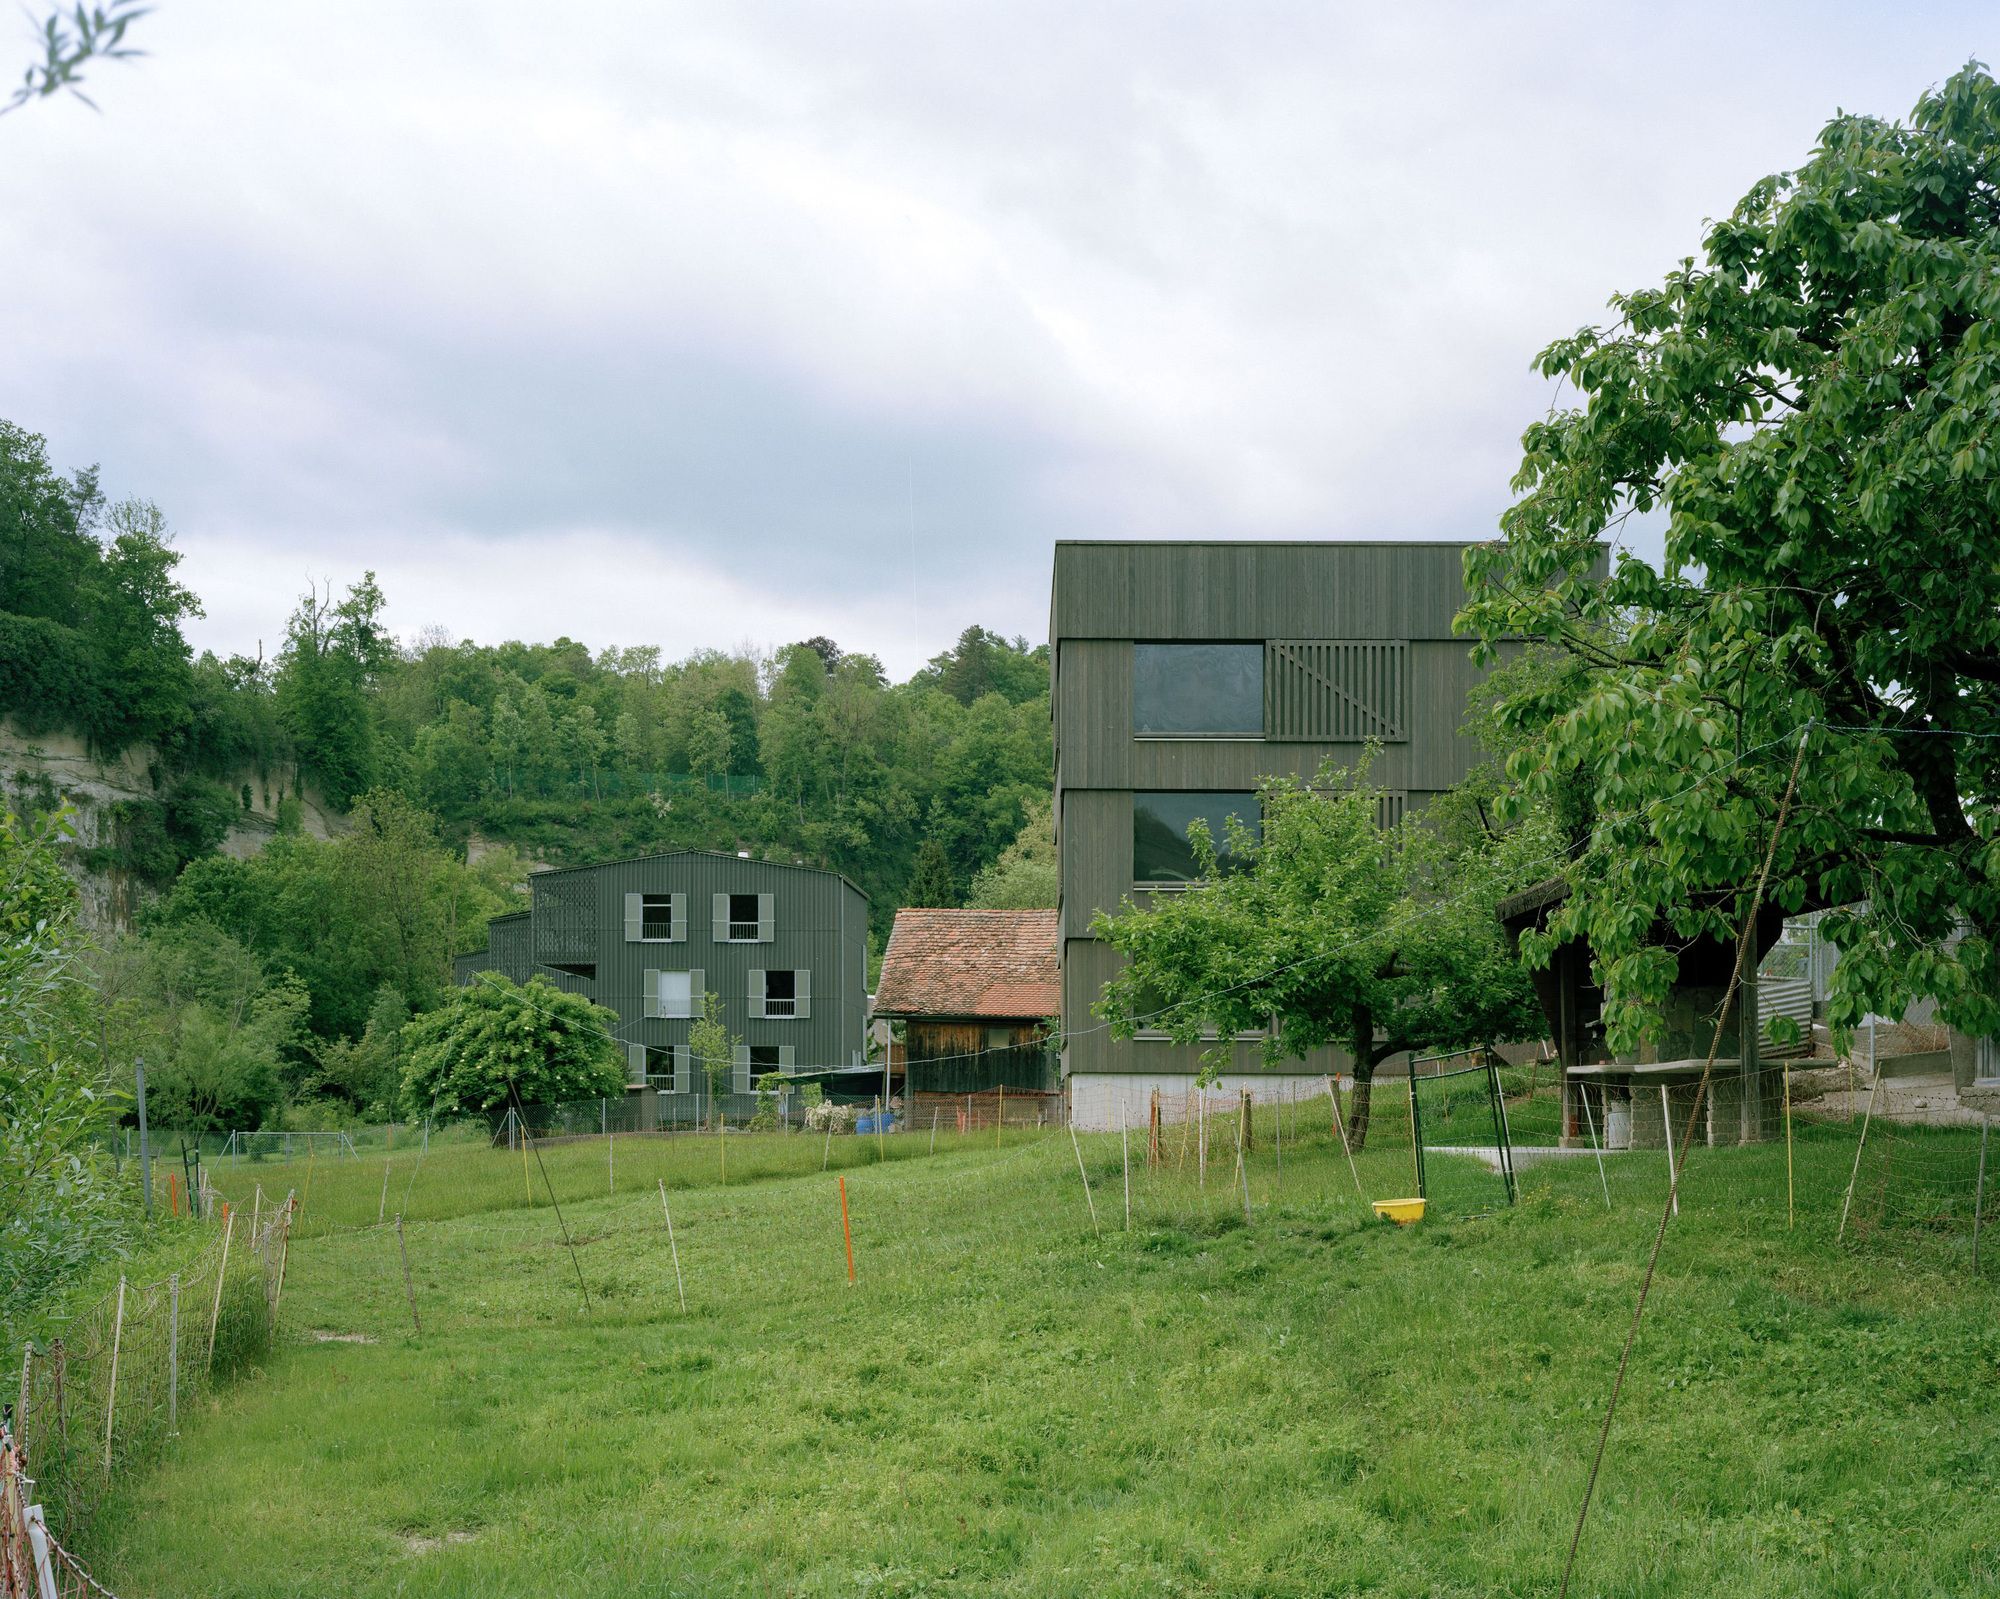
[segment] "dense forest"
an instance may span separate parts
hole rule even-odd
[[[0,711],[22,734],[73,733],[101,758],[144,749],[154,797],[120,803],[83,864],[145,885],[134,935],[101,939],[96,963],[105,1042],[115,1059],[141,1052],[184,1125],[392,1109],[400,1025],[441,998],[452,951],[479,946],[488,917],[513,906],[532,862],[563,863],[680,847],[736,850],[839,868],[869,893],[878,945],[899,903],[1053,904],[1047,651],[973,627],[906,682],[890,683],[877,659],[818,636],[760,655],[706,651],[670,661],[657,646],[397,639],[384,624],[389,599],[368,572],[344,589],[272,598],[290,617],[274,659],[195,655],[184,633],[200,599],[181,584],[165,515],[145,500],[108,501],[94,468],[59,474],[40,437],[0,420]],[[277,837],[250,860],[215,852],[253,800],[277,814]],[[302,832],[300,800],[310,791],[347,819],[328,841]],[[10,771],[10,806],[32,822],[58,799]]]

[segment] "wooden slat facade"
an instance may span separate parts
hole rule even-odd
[[[1156,1041],[1113,1042],[1090,1010],[1117,957],[1088,936],[1094,914],[1150,898],[1133,887],[1133,795],[1159,791],[1250,793],[1270,775],[1313,776],[1326,761],[1350,767],[1375,743],[1370,780],[1387,791],[1383,820],[1390,824],[1469,774],[1479,751],[1461,732],[1468,696],[1482,675],[1451,625],[1464,600],[1461,543],[1058,543],[1051,606],[1051,656],[1067,1071],[1194,1071],[1199,1051]],[[1263,737],[1135,736],[1133,721],[1134,644],[1179,642],[1261,643],[1265,651],[1265,723]],[[1256,1045],[1237,1044],[1231,1070],[1260,1070]],[[1294,1069],[1338,1070],[1338,1052],[1328,1051]]]

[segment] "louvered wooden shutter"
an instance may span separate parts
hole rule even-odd
[[[1275,740],[1330,742],[1400,741],[1406,740],[1407,644],[1401,640],[1275,640],[1267,642],[1265,667],[1266,737]]]
[[[752,1091],[750,1048],[747,1044],[740,1044],[735,1047],[732,1079],[732,1092],[739,1094],[746,1094]]]
[[[807,1018],[810,1014],[810,970],[801,968],[794,972],[795,994],[795,1015],[800,1018]]]
[[[627,942],[640,941],[643,937],[643,894],[628,891],[623,897],[624,937]]]
[[[752,969],[748,975],[748,989],[749,1015],[754,1018],[763,1018],[767,1016],[766,973],[764,969]]]
[[[718,942],[729,939],[729,895],[725,893],[714,893],[711,897],[711,912],[712,922],[711,937]]]
[[[675,942],[685,942],[687,937],[687,896],[683,891],[670,895],[670,917],[669,938]]]
[[[690,972],[690,996],[688,1017],[699,1020],[705,1016],[706,987],[705,982],[705,970],[695,969]]]
[[[646,1079],[646,1050],[643,1044],[631,1043],[626,1046],[628,1065],[628,1083],[633,1086],[644,1087]]]
[[[773,941],[775,926],[775,895],[768,893],[761,893],[757,896],[758,916],[758,941],[767,943]]]
[[[680,1094],[693,1092],[692,1047],[686,1044],[671,1045],[672,1077],[673,1091]]]
[[[643,974],[642,1003],[642,1015],[647,1018],[658,1018],[663,1014],[660,1002],[660,972],[656,969],[646,969]]]

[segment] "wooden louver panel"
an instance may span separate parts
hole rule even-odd
[[[1406,740],[1407,644],[1401,640],[1275,640],[1267,642],[1265,668],[1266,738],[1324,743]]]

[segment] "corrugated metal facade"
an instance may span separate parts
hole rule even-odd
[[[1116,955],[1088,936],[1094,914],[1150,899],[1132,884],[1135,792],[1252,792],[1267,775],[1310,776],[1328,759],[1351,764],[1371,739],[1380,745],[1370,777],[1388,792],[1385,820],[1392,820],[1465,777],[1478,753],[1461,732],[1468,694],[1482,676],[1450,624],[1464,600],[1461,544],[1218,543],[1061,543],[1056,546],[1051,608],[1052,713],[1054,720],[1066,1065],[1068,1072],[1193,1072],[1200,1052],[1158,1040],[1113,1041],[1091,1012],[1102,986],[1116,971]],[[1134,734],[1133,707],[1135,643],[1260,642],[1265,648],[1265,732],[1263,737],[1187,738]],[[1247,1040],[1233,1045],[1231,1071],[1259,1070],[1259,1045]],[[1339,1070],[1341,1056],[1326,1050],[1294,1070]]]
[[[726,1027],[750,1046],[789,1048],[788,1062],[802,1069],[849,1066],[862,1058],[866,1005],[867,897],[833,871],[687,850],[533,874],[530,879],[533,909],[490,924],[488,950],[454,963],[461,983],[480,969],[498,970],[520,982],[536,973],[617,1013],[619,1041],[640,1051],[686,1043],[694,1017],[657,1015],[658,973],[698,974],[701,988],[716,995]],[[675,907],[660,936],[646,936],[656,926],[637,914],[645,896],[657,896]],[[770,973],[800,973],[790,1007],[771,998]],[[752,916],[739,926],[729,922],[729,896],[755,902]]]

